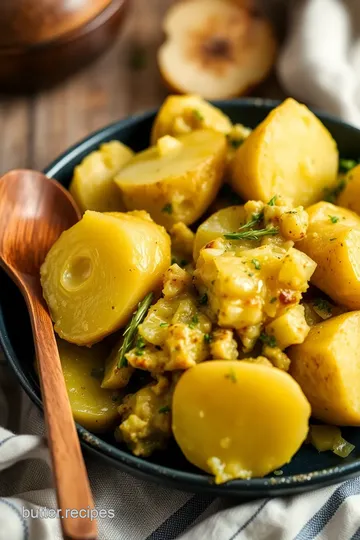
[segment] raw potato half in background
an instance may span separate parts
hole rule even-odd
[[[235,1],[227,0],[190,0],[177,3],[168,10],[163,26],[167,39],[158,52],[158,62],[160,71],[166,83],[175,91],[181,93],[196,93],[208,99],[222,99],[242,95],[266,78],[275,61],[277,45],[270,23],[253,11],[244,8]]]

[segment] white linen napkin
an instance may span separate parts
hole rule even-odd
[[[248,540],[360,540],[360,478],[308,493],[287,498],[267,499],[240,504],[204,495],[196,495],[172,490],[138,480],[87,457],[87,464],[97,509],[107,511],[107,517],[98,519],[100,540],[171,540],[177,538],[183,540]],[[340,116],[352,124],[360,125],[360,0],[296,0],[288,5],[289,15],[288,35],[278,62],[278,74],[286,90],[296,98]],[[0,479],[0,540],[57,540],[61,538],[59,519],[47,516],[56,506],[42,416],[19,387],[2,358],[0,362],[0,427]],[[272,11],[280,8],[281,0],[273,0]]]

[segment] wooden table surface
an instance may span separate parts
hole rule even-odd
[[[93,131],[128,115],[160,104],[167,94],[158,72],[156,62],[156,51],[162,40],[161,21],[166,10],[173,0],[132,0],[132,6],[115,46],[88,68],[53,89],[26,97],[10,97],[0,96],[0,175],[9,169],[26,167],[40,170],[67,148]],[[284,96],[273,76],[254,92],[255,96],[280,98]],[[136,69],[132,58],[140,50],[143,67]]]

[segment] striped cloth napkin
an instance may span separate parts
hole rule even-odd
[[[236,540],[360,540],[360,478],[308,493],[287,498],[265,499],[239,504],[233,501],[171,490],[141,481],[88,458],[87,464],[97,509],[107,515],[98,519],[100,540]],[[295,97],[339,115],[351,123],[360,126],[360,0],[293,0],[288,3],[289,13],[288,36],[278,62],[278,73],[287,91]],[[56,503],[44,434],[43,420],[40,413],[21,390],[2,359],[0,363],[0,427],[0,472],[0,540],[56,540],[61,538],[59,521],[55,516]],[[264,3],[275,15],[285,4],[284,0],[269,0]]]
[[[90,458],[86,460],[97,510],[106,513],[106,517],[98,518],[100,540],[276,540],[360,540],[360,478],[309,493],[286,498],[266,499],[239,504],[207,495],[193,494],[172,490],[142,481]],[[19,387],[3,358],[0,361],[0,425],[5,426],[0,428],[0,540],[61,540],[59,520],[56,516],[56,501],[52,481],[49,456],[45,441],[42,415]]]

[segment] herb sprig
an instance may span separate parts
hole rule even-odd
[[[223,236],[227,239],[239,240],[243,239],[252,240],[257,240],[261,237],[274,235],[278,234],[279,230],[278,227],[271,227],[257,230],[253,230],[241,231],[232,233],[228,233]]]
[[[118,352],[118,357],[117,368],[127,367],[127,361],[125,356],[130,350],[134,345],[138,327],[144,319],[152,302],[153,298],[153,293],[151,292],[138,304],[137,309],[133,314],[131,319],[125,329],[123,333],[123,341],[121,346]]]

